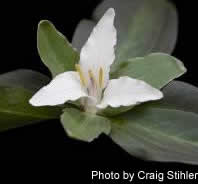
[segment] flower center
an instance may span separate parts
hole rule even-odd
[[[88,70],[88,78],[86,78],[79,64],[76,64],[75,66],[78,73],[79,73],[81,84],[86,90],[89,96],[94,98],[95,100],[96,101],[88,99],[85,101],[84,99],[82,105],[85,106],[85,109],[91,107],[95,107],[101,100],[103,90],[104,86],[104,72],[102,67],[99,68],[98,74],[95,75],[91,69]]]

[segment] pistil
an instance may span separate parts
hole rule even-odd
[[[102,92],[104,85],[104,72],[102,68],[103,67],[100,67],[99,72],[97,77],[96,77],[91,69],[88,70],[88,77],[90,78],[86,78],[82,70],[80,65],[78,64],[75,65],[75,66],[78,73],[79,73],[80,79],[82,85],[87,91],[89,96],[93,97],[97,100],[94,102],[95,101],[88,99],[90,98],[85,99],[81,99],[81,103],[84,107],[85,111],[88,112],[96,113],[97,111],[96,104],[100,102],[102,94]]]
[[[89,76],[91,83],[91,85],[96,88],[97,88],[97,81],[91,69],[90,71],[89,69],[88,74],[89,72]]]

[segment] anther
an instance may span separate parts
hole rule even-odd
[[[100,67],[99,72],[99,84],[100,88],[103,88],[104,82],[104,72],[102,68],[103,67]]]
[[[86,86],[87,82],[86,83],[86,78],[85,78],[83,73],[79,64],[76,64],[75,67],[77,71],[79,74],[81,82],[83,86]]]

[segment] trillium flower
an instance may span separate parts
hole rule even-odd
[[[107,108],[109,106],[115,108],[123,106],[134,106],[144,102],[161,99],[163,96],[162,92],[143,81],[125,76],[123,76],[117,79],[109,79],[110,68],[115,59],[115,47],[117,40],[117,34],[114,25],[115,12],[113,8],[107,9],[107,11],[95,27],[87,41],[81,50],[79,64],[76,65],[76,71],[68,71],[58,75],[46,86],[42,88],[30,99],[30,103],[34,106],[54,106],[63,104],[69,101],[73,101],[80,100],[81,104],[84,108],[85,111],[95,113],[99,110]]]

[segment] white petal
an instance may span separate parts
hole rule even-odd
[[[82,97],[86,97],[87,95],[83,88],[81,86],[79,76],[77,72],[66,72],[56,76],[48,85],[42,88],[31,98],[29,102],[34,106],[44,106],[48,105],[53,106],[63,104],[67,101],[70,100],[74,101]]]
[[[116,44],[116,30],[114,26],[114,21],[115,13],[113,8],[111,8],[107,10],[107,11],[104,15],[100,20],[93,30],[90,36],[85,44],[81,50],[80,57],[80,64],[87,77],[88,73],[88,69],[89,71],[91,69],[96,76],[94,77],[98,78],[99,72],[100,67],[102,67],[104,72],[104,84],[108,81],[109,75],[110,66],[113,62],[115,58],[114,47]]]
[[[110,80],[104,92],[104,96],[101,102],[97,107],[100,108],[106,108],[108,105],[112,107],[129,106],[133,106],[143,102],[161,99],[163,96],[162,92],[143,81],[134,79],[129,77],[119,77],[121,78],[117,79]]]

